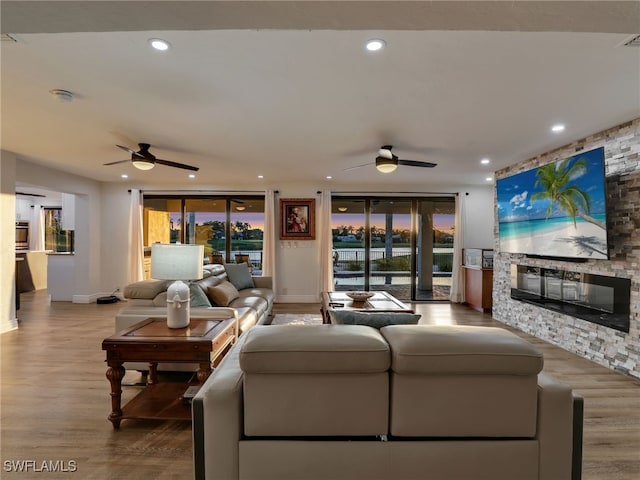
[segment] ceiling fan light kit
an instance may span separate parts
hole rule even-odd
[[[391,159],[380,157],[376,157],[376,169],[382,173],[390,173],[394,172],[397,168],[398,164],[396,159],[391,158]]]
[[[146,160],[140,159],[131,160],[134,167],[140,170],[148,170],[152,169],[155,165],[153,162]]]

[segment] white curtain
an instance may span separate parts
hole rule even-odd
[[[464,234],[463,230],[464,218],[464,203],[466,197],[462,194],[458,193],[455,198],[455,218],[454,247],[452,273],[452,284],[450,294],[450,301],[454,303],[462,303],[465,301],[464,286],[464,270],[462,267],[462,251],[464,247]]]
[[[321,193],[319,222],[320,255],[321,275],[321,290],[329,292],[334,290],[333,263],[333,243],[331,224],[331,191],[326,190]]]
[[[262,275],[272,277],[273,287],[273,292],[277,291],[275,283],[276,278],[275,271],[276,221],[275,214],[276,210],[275,199],[275,194],[273,190],[267,190],[265,193],[265,218],[263,242]]]
[[[137,282],[144,279],[144,253],[143,230],[143,208],[142,195],[139,189],[132,189],[130,200],[129,231],[129,271],[129,283]]]
[[[32,206],[32,217],[30,221],[29,249],[33,251],[41,251],[45,249],[45,212],[43,207],[39,205]]]

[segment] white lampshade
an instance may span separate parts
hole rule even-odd
[[[167,288],[167,327],[172,328],[184,328],[189,326],[190,306],[190,293],[189,286],[181,280],[195,280],[203,277],[203,266],[204,246],[187,244],[152,244],[151,263],[151,278],[176,281]]]
[[[203,273],[204,245],[182,244],[161,244],[157,243],[152,245],[151,260],[151,277],[155,279],[172,280],[193,280],[202,279]]]

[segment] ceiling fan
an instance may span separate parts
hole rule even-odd
[[[141,170],[150,170],[157,164],[158,164],[195,171],[199,171],[199,167],[196,167],[184,164],[161,159],[159,159],[149,152],[150,144],[146,143],[138,143],[140,150],[137,152],[127,147],[120,145],[115,145],[119,148],[131,154],[131,160],[124,160],[107,163],[103,165],[111,165],[123,163],[130,161],[133,165],[135,167]]]
[[[376,169],[383,173],[390,173],[396,170],[399,165],[407,166],[432,168],[436,166],[436,163],[413,160],[399,159],[392,151],[393,145],[383,145],[378,151],[378,155],[375,160]],[[369,163],[355,166],[344,169],[345,171],[365,166],[374,164],[375,163],[370,162]]]

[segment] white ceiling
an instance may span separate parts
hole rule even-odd
[[[263,188],[295,183],[321,188],[411,191],[486,184],[491,172],[640,116],[640,48],[619,46],[640,30],[640,10],[630,2],[590,2],[610,8],[555,10],[573,2],[406,2],[360,2],[349,10],[335,2],[228,2],[220,16],[192,8],[166,10],[171,3],[176,9],[181,2],[100,2],[100,10],[91,7],[92,2],[62,2],[53,10],[44,7],[58,2],[2,2],[2,31],[18,41],[1,43],[2,147],[24,159],[102,181],[160,185],[170,188]],[[186,179],[189,172],[160,165],[143,173],[128,163],[106,167],[102,164],[128,158],[115,144],[135,147],[138,142],[150,143],[157,157],[201,167],[195,179]],[[371,166],[345,171],[348,167],[373,162],[380,144],[393,144],[399,157],[438,163],[434,169],[402,167],[392,174],[380,174]],[[373,37],[384,38],[388,47],[376,54],[364,51],[364,41]],[[164,54],[152,50],[147,41],[156,36],[171,42],[172,49]],[[58,102],[47,92],[55,88],[69,90],[76,96],[71,103]],[[550,132],[551,125],[560,122],[568,126],[561,135]],[[212,8],[223,2],[190,2]],[[380,28],[385,17],[395,29]],[[493,161],[488,167],[479,163],[484,156]],[[145,11],[123,10],[122,4]]]

